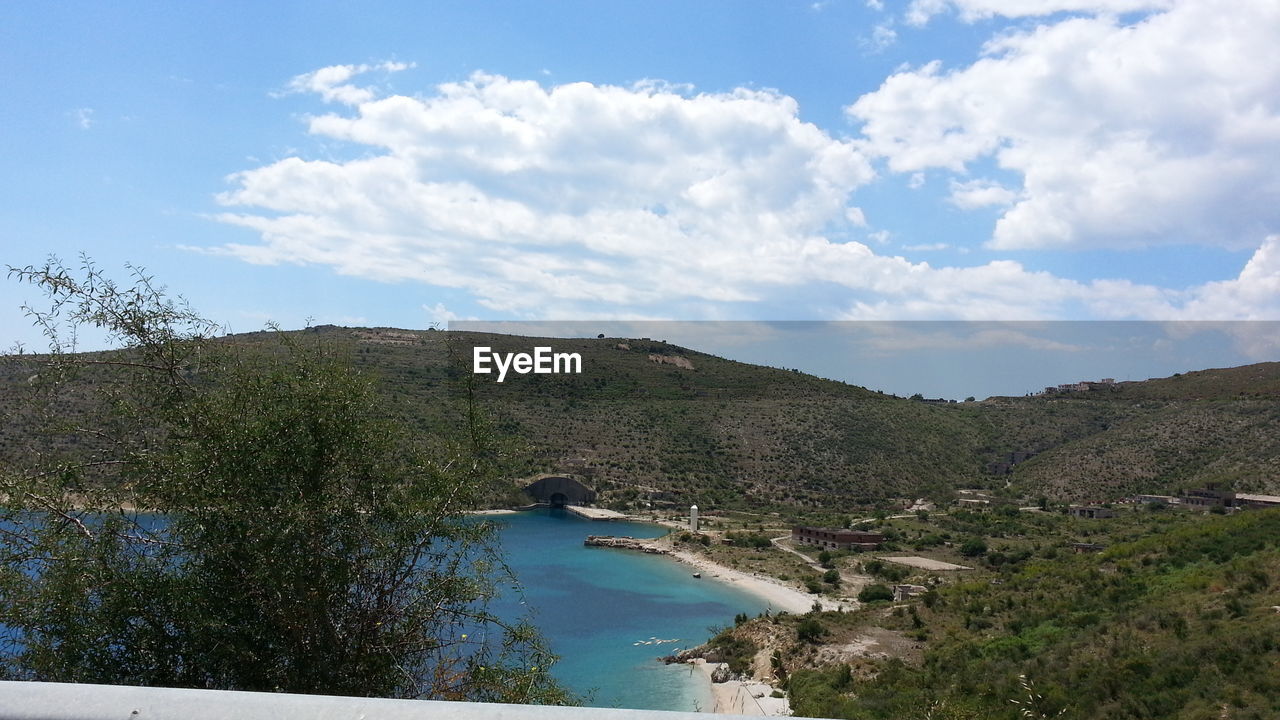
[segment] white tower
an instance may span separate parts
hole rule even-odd
[[[695,504],[690,507],[689,518],[689,528],[690,532],[698,533],[698,506]]]

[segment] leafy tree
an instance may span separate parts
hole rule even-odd
[[[867,603],[884,600],[893,600],[893,591],[886,586],[881,584],[869,584],[860,591],[858,598],[860,602]]]
[[[830,630],[823,625],[815,618],[809,617],[800,621],[797,626],[797,639],[803,642],[816,642],[824,636],[829,634]]]
[[[282,333],[267,351],[251,352],[215,339],[216,327],[136,273],[132,287],[119,287],[86,261],[80,278],[54,259],[44,266],[10,270],[10,274],[47,292],[53,308],[29,313],[52,341],[51,353],[36,358],[31,390],[51,418],[65,418],[68,405],[91,410],[71,414],[71,426],[48,425],[49,432],[96,438],[91,451],[55,455],[51,444],[2,479],[5,502],[0,525],[0,626],[0,670],[7,678],[354,695],[561,703],[569,699],[546,672],[553,661],[528,623],[505,623],[487,610],[502,569],[491,525],[462,517],[486,478],[491,454],[481,424],[470,414],[465,437],[419,449],[396,425],[377,419],[380,399],[370,381],[333,358]],[[75,331],[96,326],[124,348],[113,353],[75,354]]]
[[[982,538],[975,537],[967,540],[962,544],[959,551],[963,555],[967,557],[977,557],[987,552],[987,546],[985,542]]]

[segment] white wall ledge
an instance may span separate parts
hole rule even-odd
[[[231,691],[136,687],[65,683],[0,681],[0,719],[8,720],[563,720],[708,720],[708,714],[686,712],[385,699]],[[748,717],[739,715],[709,716],[721,720]]]

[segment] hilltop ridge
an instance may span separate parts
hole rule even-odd
[[[705,507],[830,509],[916,496],[945,497],[960,487],[983,487],[1012,496],[1104,501],[1136,492],[1160,492],[1212,483],[1242,491],[1280,492],[1280,441],[1271,430],[1280,425],[1280,362],[1200,371],[1097,390],[941,404],[914,401],[791,370],[750,365],[648,338],[540,338],[472,332],[319,326],[286,334],[322,345],[380,379],[388,412],[426,435],[449,423],[460,391],[472,392],[500,435],[515,439],[521,450],[509,471],[513,479],[543,472],[567,472],[582,476],[600,492],[601,503],[620,508],[696,502]],[[470,348],[482,344],[498,352],[527,351],[539,344],[582,355],[583,373],[560,375],[508,375],[504,383],[469,374]],[[26,371],[11,361],[0,400],[12,406]],[[251,350],[266,347],[267,331],[226,336],[218,341]],[[11,423],[0,435],[7,451],[25,446],[21,424]]]

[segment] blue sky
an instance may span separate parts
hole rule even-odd
[[[167,3],[9,3],[0,8],[0,59],[8,72],[0,113],[0,242],[10,266],[87,253],[106,269],[140,264],[206,314],[239,331],[307,322],[419,328],[452,320],[1280,320],[1280,28],[1280,7],[1269,0],[946,0],[819,2]],[[39,340],[17,307],[33,293],[11,282],[0,286],[0,329],[9,341]],[[1272,359],[1276,352],[1253,344],[1249,358]]]
[[[1274,356],[1274,339],[1280,335],[1279,322],[1024,321],[1004,322],[978,321],[693,321],[526,321],[522,322],[454,321],[449,328],[545,338],[577,337],[652,338],[735,360],[805,372],[904,397],[919,393],[927,397],[957,400],[1038,393],[1050,386],[1109,378],[1121,382],[1162,378],[1189,371],[1244,365]],[[581,371],[589,376],[594,371],[588,361]]]

